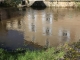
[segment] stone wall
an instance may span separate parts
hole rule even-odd
[[[76,3],[74,2],[43,2],[45,3],[47,7],[77,7]]]
[[[66,1],[60,1],[62,0],[58,1],[60,0],[56,1],[57,0],[52,1],[42,0],[45,4],[47,7],[76,7],[80,6],[80,2],[68,1],[64,0]],[[38,0],[30,0],[28,4],[28,1],[27,0],[25,1],[27,6],[29,7],[36,1]]]

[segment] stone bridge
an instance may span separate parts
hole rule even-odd
[[[46,7],[45,0],[23,0],[22,2],[22,6],[23,5],[29,6],[28,7],[33,5],[36,6],[44,6],[45,5]]]
[[[30,6],[39,7],[43,6],[42,7],[44,6],[51,7],[77,7],[76,3],[74,1],[70,0],[23,0],[24,3],[25,1],[25,5],[29,7]],[[80,1],[76,1],[79,2],[80,2]],[[22,4],[23,6],[23,3]]]

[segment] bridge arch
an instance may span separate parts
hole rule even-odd
[[[22,5],[25,5],[29,7],[32,6],[39,7],[43,6],[41,7],[46,7],[46,6],[45,2],[44,4],[45,0],[22,0]]]
[[[44,2],[42,1],[35,1],[31,6],[31,7],[36,8],[46,8],[46,6]]]

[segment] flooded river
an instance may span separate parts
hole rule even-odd
[[[18,8],[20,9],[10,8],[5,9],[0,8],[0,48],[3,48],[9,50],[13,50],[19,48],[24,48],[35,49],[39,49],[43,47],[54,47],[62,45],[66,43],[66,42],[70,44],[74,42],[77,42],[80,38],[80,11],[79,9],[67,8],[47,8],[43,10],[35,10],[31,8]]]

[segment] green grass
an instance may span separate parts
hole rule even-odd
[[[50,48],[45,51],[31,51],[27,50],[23,53],[17,53],[17,52],[13,54],[14,53],[11,53],[7,52],[2,49],[0,49],[0,60],[57,60],[61,58],[63,58],[64,54],[64,52],[59,50],[57,50],[53,48]]]
[[[70,44],[70,45],[66,43],[64,46],[61,46],[57,48],[52,48],[54,47],[50,48],[49,48],[45,50],[39,50],[41,51],[37,50],[36,52],[36,50],[32,51],[25,49],[27,50],[21,49],[20,48],[15,51],[11,52],[5,51],[7,50],[0,49],[0,60],[57,60],[61,59],[68,60],[79,60],[80,58],[80,41],[79,41],[77,42],[76,42],[72,44]]]

